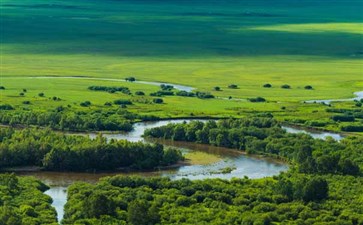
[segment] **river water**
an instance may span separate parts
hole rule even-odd
[[[165,140],[153,140],[162,143],[166,146],[170,146],[180,148],[183,152],[194,151],[200,151],[205,153],[219,156],[221,160],[217,162],[205,165],[183,165],[177,168],[156,171],[142,172],[125,172],[103,173],[81,173],[59,172],[20,172],[19,175],[30,176],[34,176],[50,186],[51,188],[45,193],[53,198],[53,205],[57,211],[59,222],[63,217],[63,208],[67,200],[67,195],[66,191],[68,186],[73,183],[79,181],[94,183],[98,181],[101,177],[116,175],[137,175],[145,177],[156,176],[169,177],[172,179],[177,179],[186,178],[194,180],[198,179],[215,178],[229,179],[233,177],[237,177],[241,178],[247,176],[250,178],[259,178],[272,176],[288,169],[288,166],[276,160],[269,158],[254,156],[247,156],[238,151],[220,147],[186,142],[177,142]],[[109,139],[126,139],[130,141],[140,141],[151,142],[151,140],[145,140],[142,135],[146,129],[162,126],[171,123],[180,123],[193,121],[190,119],[188,120],[170,120],[150,122],[141,122],[134,125],[134,130],[126,133],[102,133],[103,136]],[[328,132],[318,132],[283,126],[284,129],[291,133],[306,133],[316,138],[324,139],[329,136],[338,141],[343,138],[341,135]],[[95,133],[77,133],[76,135],[82,135],[94,138],[99,134]],[[231,173],[222,173],[222,169],[228,167],[233,169]]]

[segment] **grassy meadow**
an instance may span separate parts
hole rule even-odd
[[[4,0],[0,2],[1,16],[1,74],[0,85],[7,88],[0,92],[1,103],[8,103],[17,107],[45,110],[68,104],[79,108],[79,103],[88,100],[92,102],[91,109],[102,108],[105,102],[123,98],[130,98],[136,103],[128,109],[139,113],[168,117],[197,115],[202,116],[235,116],[258,112],[271,112],[281,118],[300,118],[320,119],[326,117],[325,106],[302,104],[303,100],[353,97],[353,92],[363,90],[363,41],[362,30],[363,18],[360,11],[363,3],[357,0],[344,1],[293,1],[281,0],[272,2],[263,0],[249,1],[144,1],[140,0],[112,1],[51,0],[46,2],[39,0]],[[197,90],[210,92],[217,97],[226,98],[231,96],[232,100],[218,99],[206,100],[173,96],[164,98],[164,105],[146,104],[144,100],[152,97],[140,97],[89,91],[87,87],[93,85],[116,86],[128,86],[132,92],[143,91],[148,94],[157,90],[155,86],[122,82],[74,79],[29,79],[35,76],[81,76],[122,79],[132,75],[139,80],[167,82],[192,86]],[[252,103],[242,99],[259,96],[266,98],[267,103]],[[336,103],[337,107],[353,107],[354,103]],[[56,103],[48,99],[55,95],[63,100]],[[293,88],[286,90],[279,87],[287,83]],[[24,87],[28,91],[23,97],[18,96]],[[315,90],[304,90],[305,85],[312,85]],[[231,84],[238,84],[238,89],[226,88]],[[273,84],[273,88],[262,88],[265,83]],[[222,91],[213,91],[214,86],[220,86]],[[41,98],[36,95],[43,91],[46,97]],[[23,101],[31,101],[30,105],[23,106]]]

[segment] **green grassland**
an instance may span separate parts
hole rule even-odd
[[[361,1],[273,1],[199,1],[103,1],[95,0],[89,1],[51,0],[46,2],[38,0],[23,1],[17,0],[3,0],[0,5],[1,13],[1,74],[0,85],[7,89],[0,92],[1,103],[8,103],[20,108],[39,110],[52,109],[60,105],[70,105],[80,109],[79,103],[88,100],[92,102],[90,109],[103,108],[105,102],[123,98],[131,98],[135,103],[127,109],[139,113],[166,117],[189,116],[239,116],[247,113],[270,112],[282,119],[323,119],[329,116],[325,111],[326,106],[303,104],[303,100],[353,97],[353,92],[363,90],[363,47]],[[141,90],[148,94],[157,90],[155,86],[121,82],[74,79],[30,79],[31,76],[84,76],[123,79],[131,75],[140,80],[167,82],[192,86],[199,91],[207,91],[219,97],[233,96],[232,100],[215,99],[207,100],[172,96],[164,98],[164,105],[147,104],[151,97],[140,97],[89,91],[87,87],[92,85],[127,86],[133,92]],[[239,100],[258,96],[266,98],[267,103],[251,103],[245,100]],[[354,107],[354,103],[336,103],[335,107]],[[24,97],[18,97],[23,87],[28,90]],[[237,84],[239,89],[227,89],[228,84]],[[62,101],[56,102],[47,98],[58,96]],[[288,90],[279,87],[288,83],[292,88]],[[262,88],[264,83],[271,83],[273,88]],[[305,85],[312,85],[315,90],[304,90]],[[45,92],[46,98],[37,97],[40,92]],[[212,91],[215,86],[221,87],[222,91]],[[22,101],[30,101],[31,105],[23,105]]]

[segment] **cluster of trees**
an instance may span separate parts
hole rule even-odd
[[[361,109],[353,109],[333,108],[329,108],[325,110],[330,113],[336,113],[335,115],[331,116],[331,119],[336,122],[347,122],[340,126],[341,131],[352,132],[363,132],[363,110]]]
[[[104,179],[97,184],[78,183],[71,186],[68,191],[68,201],[65,207],[65,214],[62,224],[66,225],[75,224],[126,224],[139,225],[162,224],[262,224],[329,224],[350,225],[363,223],[363,203],[361,198],[357,198],[356,194],[360,192],[363,184],[363,179],[349,176],[316,176],[291,173],[272,178],[266,178],[258,180],[242,179],[235,178],[230,181],[217,179],[210,179],[199,181],[192,181],[185,179],[173,181],[167,178],[158,178],[144,179],[136,177],[129,177],[117,176]]]
[[[0,174],[0,224],[5,225],[36,225],[40,224],[57,225],[57,221],[55,209],[51,205],[52,199],[43,193],[49,188],[42,183],[30,177],[18,177],[13,174]]]
[[[257,97],[255,98],[249,98],[248,100],[251,102],[266,102],[266,99],[262,97]]]
[[[347,138],[339,142],[330,139],[326,140],[314,139],[310,136],[306,134],[294,134],[288,133],[283,129],[279,125],[273,118],[265,118],[257,117],[255,118],[233,119],[214,121],[209,121],[205,123],[198,121],[193,121],[189,123],[179,124],[169,124],[165,126],[150,129],[145,131],[144,135],[150,137],[202,143],[223,147],[239,149],[251,154],[262,154],[275,156],[286,159],[296,164],[301,172],[310,173],[319,173],[324,174],[328,173],[335,174],[347,174],[356,175],[360,174],[360,169],[359,165],[363,165],[363,137]]]
[[[130,91],[128,87],[115,87],[99,86],[92,86],[88,87],[89,90],[98,91],[102,91],[111,93],[120,92],[126,94],[130,94]]]
[[[38,166],[43,167],[48,170],[65,171],[107,170],[112,170],[120,168],[145,169],[153,169],[159,166],[164,166],[176,163],[178,161],[183,159],[180,151],[173,149],[164,149],[162,145],[156,144],[155,145],[149,144],[129,142],[124,140],[119,141],[113,140],[108,141],[100,135],[95,140],[88,137],[81,136],[60,134],[47,129],[30,129],[16,130],[8,128],[0,128],[0,168],[18,166]]]
[[[12,111],[0,110],[0,123],[11,126],[24,125],[31,125],[44,126],[59,130],[77,131],[98,130],[123,131],[131,131],[133,128],[132,124],[129,120],[138,119],[142,119],[144,118],[121,109],[115,110],[94,111],[90,112],[76,111],[71,111],[66,108],[59,107],[55,110],[46,112],[28,111]],[[10,108],[6,104],[3,108]]]

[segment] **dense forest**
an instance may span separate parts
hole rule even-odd
[[[157,119],[157,117],[151,116],[143,116],[132,113],[122,108],[116,109],[108,109],[89,111],[74,110],[67,107],[60,106],[55,109],[44,112],[42,111],[36,111],[15,110],[11,105],[2,106],[8,110],[0,110],[0,123],[5,125],[16,126],[28,126],[32,125],[48,127],[58,130],[71,131],[87,131],[94,130],[99,131],[103,130],[112,131],[131,131],[133,128],[132,121],[137,120],[148,121]],[[83,104],[87,104],[85,101]]]
[[[51,205],[52,199],[43,193],[49,188],[42,183],[30,177],[18,177],[13,174],[0,174],[0,225],[37,225],[41,224],[46,225],[57,225],[56,213],[55,209]]]
[[[86,183],[73,184],[69,189],[63,224],[87,224],[91,225],[110,224],[127,224],[138,225],[161,224],[216,224],[223,225],[244,224],[248,225],[283,224],[313,224],[350,225],[363,223],[363,197],[362,193],[363,181],[362,177],[334,175],[306,175],[293,172],[275,177],[253,180],[247,178],[241,179],[232,179],[231,181],[216,179],[197,181],[192,181],[185,179],[172,181],[167,178],[155,178],[147,179],[117,176],[104,179],[95,185]]]
[[[113,170],[121,168],[138,169],[153,169],[160,166],[164,166],[176,163],[183,158],[179,150],[170,148],[166,149],[161,145],[157,144],[147,144],[140,142],[135,143],[124,140],[117,141],[113,140],[108,141],[100,134],[95,140],[87,137],[57,133],[48,129],[25,129],[19,130],[8,128],[0,128],[0,168],[20,166],[38,166],[48,170],[62,171]]]
[[[170,139],[177,141],[187,141],[243,150],[250,154],[262,154],[282,158],[298,166],[300,172],[326,174],[345,174],[356,175],[360,174],[360,169],[363,165],[363,137],[348,137],[339,142],[329,138],[326,140],[315,139],[306,134],[294,134],[288,133],[280,127],[277,121],[272,118],[257,118],[233,119],[214,121],[210,121],[206,123],[195,121],[189,123],[179,124],[169,124],[165,126],[150,129],[145,131],[144,135],[148,137]]]

